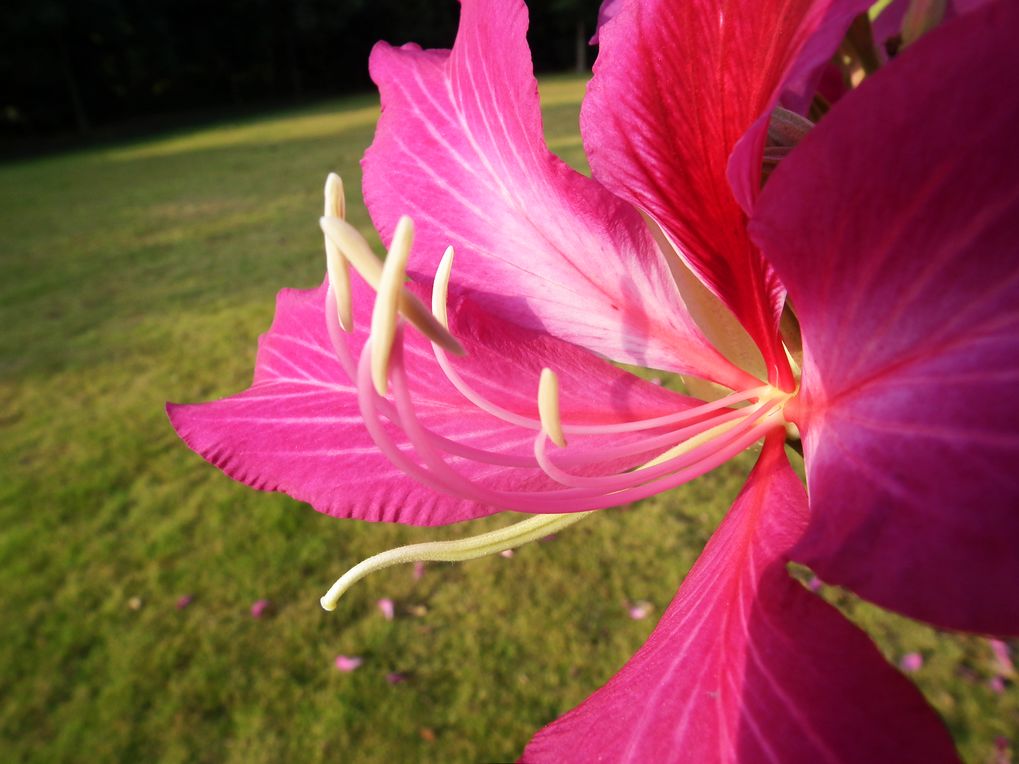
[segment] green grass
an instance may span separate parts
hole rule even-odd
[[[164,400],[200,401],[238,391],[249,383],[256,336],[270,324],[276,289],[319,284],[324,266],[317,220],[325,174],[336,169],[352,192],[351,219],[368,233],[368,219],[357,197],[360,155],[371,140],[378,107],[374,99],[355,99],[107,148],[0,167],[0,694],[0,760],[9,761],[389,762],[506,760],[516,756],[533,731],[574,705],[612,675],[642,642],[741,484],[749,459],[633,510],[612,510],[517,554],[453,566],[432,565],[418,583],[407,568],[389,569],[358,585],[331,615],[320,610],[317,599],[336,576],[364,556],[405,542],[474,532],[505,521],[429,531],[332,520],[286,498],[249,491],[202,462],[175,439],[162,411]],[[832,596],[873,633],[892,660],[917,649],[928,659],[916,680],[948,721],[968,761],[989,761],[997,734],[1018,738],[1019,699],[1013,686],[996,696],[987,688],[992,654],[980,638],[948,636],[861,605],[835,591]],[[567,77],[543,82],[550,143],[568,162],[584,162],[575,124],[583,84]],[[337,653],[364,656],[363,668],[346,675],[331,668]],[[636,599],[655,603],[653,617],[632,622],[625,606]],[[373,604],[384,595],[397,601],[398,619],[386,623]],[[259,597],[276,603],[272,616],[255,621],[247,609]],[[384,678],[388,671],[405,672],[409,681],[392,687]],[[193,605],[178,612],[175,601],[193,593]]]

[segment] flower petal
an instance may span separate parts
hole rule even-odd
[[[785,366],[776,328],[785,292],[746,234],[743,207],[749,209],[761,182],[761,162],[767,117],[782,89],[829,57],[860,1],[835,3],[830,0],[737,0],[711,2],[629,2],[602,32],[600,53],[582,113],[582,131],[595,177],[661,223],[707,286],[733,311],[761,349],[769,366]],[[735,198],[727,176],[730,156],[743,134],[752,127],[731,174]]]
[[[521,325],[546,331],[622,362],[706,376],[733,388],[747,381],[706,342],[685,309],[665,261],[638,213],[592,180],[572,170],[547,149],[542,133],[538,94],[526,41],[527,15],[522,1],[464,0],[457,39],[451,51],[423,50],[410,44],[397,49],[381,42],[372,53],[370,69],[382,95],[382,112],[375,139],[363,162],[365,198],[374,222],[387,242],[400,215],[409,214],[417,223],[417,246],[410,268],[430,276],[448,244],[457,250],[456,282],[484,294],[485,308]]]
[[[284,290],[279,294],[275,322],[260,342],[254,384],[241,394],[212,403],[167,407],[173,426],[191,448],[232,477],[257,489],[282,491],[330,515],[418,525],[446,524],[491,514],[496,508],[437,493],[407,476],[385,458],[364,427],[355,389],[338,361],[327,327],[324,310],[326,285],[310,291]],[[455,365],[459,373],[485,395],[508,410],[537,417],[536,396],[542,366],[554,367],[562,386],[561,413],[566,422],[597,424],[671,414],[698,403],[635,377],[574,346],[494,319],[467,301],[450,306],[451,325],[469,353]],[[503,422],[468,403],[443,375],[425,338],[408,329],[403,353],[421,424],[462,445],[513,457],[532,458],[535,432]],[[480,463],[457,457],[448,458],[464,476],[498,490],[541,490],[555,486],[540,469]],[[353,279],[356,332],[346,337],[355,359],[366,341],[373,292],[358,279]],[[386,423],[397,444],[407,445],[407,438]],[[594,438],[589,447],[597,449],[602,442]],[[580,439],[570,450],[586,448]]]
[[[802,531],[807,511],[803,487],[784,458],[781,436],[770,438],[746,486],[646,644],[609,683],[574,710],[541,731],[524,751],[523,762],[723,762],[955,761],[951,739],[917,690],[883,659],[867,636],[787,574],[786,553]]]
[[[904,20],[912,0],[892,0],[873,21],[873,37],[878,47],[878,52],[884,56],[886,52],[885,47],[892,39],[901,35]],[[967,13],[984,5],[991,0],[949,0],[944,5],[942,23],[948,22],[960,15]]]
[[[624,4],[625,0],[603,0],[599,8],[596,24],[596,30],[589,43],[591,45],[598,45],[600,32],[601,28],[612,20],[619,12]]]
[[[842,585],[881,605],[944,627],[1019,635],[1019,603],[1013,585],[1019,578],[1019,319],[1019,155],[1014,147],[1019,101],[1001,95],[1015,79],[1013,48],[1019,25],[1019,6],[998,2],[957,19],[928,34],[841,102],[783,163],[767,184],[751,229],[788,288],[801,323],[804,353],[801,424],[813,511],[811,529],[797,555],[827,582]]]

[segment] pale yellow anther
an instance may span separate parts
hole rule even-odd
[[[373,384],[379,395],[386,395],[388,383],[388,366],[396,331],[400,300],[413,239],[413,223],[409,217],[402,215],[397,224],[389,251],[383,266],[378,292],[371,319],[371,368]]]
[[[448,290],[454,254],[453,246],[449,246],[445,251],[436,272],[432,292],[432,313],[440,324],[448,330],[448,314],[447,310]]]
[[[382,279],[383,265],[359,231],[341,218],[327,216],[320,219],[320,225],[324,233],[336,246],[363,279],[375,290],[379,291]],[[463,347],[438,321],[427,307],[415,296],[405,289],[401,289],[399,296],[399,312],[431,341],[450,352],[459,355],[464,355]]]
[[[324,215],[337,217],[346,220],[346,208],[344,188],[341,177],[335,173],[329,173],[325,187],[325,200]]]
[[[352,300],[349,267],[348,262],[332,239],[326,235],[325,242],[328,276],[336,304],[337,315],[340,326],[349,333],[353,330]],[[336,173],[330,173],[325,184],[324,195],[324,216],[345,219],[346,206],[342,180]]]
[[[563,447],[567,445],[563,431],[560,413],[559,386],[557,375],[550,368],[544,368],[541,373],[539,384],[538,401],[539,416],[543,430],[557,446]]]
[[[324,216],[320,221],[320,225],[325,235],[339,250],[360,275],[373,289],[378,290],[382,274],[382,263],[372,250],[370,246],[358,230],[341,218],[333,216]]]

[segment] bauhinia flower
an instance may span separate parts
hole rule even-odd
[[[382,117],[363,164],[365,200],[390,253],[382,264],[344,216],[343,190],[334,175],[326,186],[327,279],[318,290],[280,292],[274,324],[260,343],[253,386],[236,396],[204,405],[168,407],[173,425],[191,447],[227,474],[259,489],[283,491],[330,515],[420,525],[447,524],[510,509],[534,514],[519,524],[460,542],[435,542],[383,553],[354,567],[322,600],[327,608],[364,573],[398,561],[466,559],[541,538],[601,508],[636,501],[689,481],[763,441],[757,466],[646,644],[616,676],[579,707],[539,732],[522,755],[525,761],[954,761],[950,736],[911,683],[881,657],[869,638],[787,573],[790,560],[806,564],[824,581],[891,609],[942,627],[999,635],[1019,635],[1019,255],[1019,113],[1012,48],[1019,30],[1019,6],[1003,0],[978,4],[924,35],[839,100],[816,126],[777,105],[804,102],[853,19],[868,3],[857,0],[621,0],[600,32],[601,52],[582,110],[582,131],[594,178],[570,170],[545,146],[521,0],[466,0],[452,51],[378,45],[370,63],[382,97]],[[677,394],[626,372],[623,363],[680,373],[702,399]],[[783,443],[801,436],[806,487],[790,467]]]

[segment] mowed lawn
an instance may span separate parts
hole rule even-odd
[[[122,145],[0,166],[0,761],[379,762],[512,760],[535,730],[570,708],[610,677],[644,640],[742,482],[753,455],[674,493],[625,510],[613,510],[515,554],[458,565],[429,565],[418,581],[410,568],[389,569],[356,586],[333,614],[321,611],[317,599],[339,574],[364,556],[405,542],[462,535],[507,523],[503,517],[465,527],[423,530],[332,520],[285,497],[259,493],[234,483],[178,443],[163,414],[164,401],[200,401],[239,391],[250,381],[257,335],[269,326],[278,288],[316,286],[325,270],[318,219],[327,171],[341,172],[350,194],[351,219],[377,242],[359,198],[359,159],[372,137],[378,102],[366,96]],[[1000,694],[988,685],[997,667],[985,639],[949,636],[855,603],[841,592],[825,591],[874,634],[892,661],[918,651],[925,661],[914,677],[950,725],[968,761],[992,762],[1001,735],[1017,744],[1019,697],[1010,681]],[[556,77],[543,82],[549,142],[568,162],[584,163],[576,123],[583,82]],[[364,664],[351,674],[333,668],[336,655],[361,656]],[[396,619],[387,622],[375,605],[384,596],[396,602]],[[262,618],[253,618],[249,607],[263,597],[274,604]],[[648,617],[630,618],[631,605],[650,603]]]

